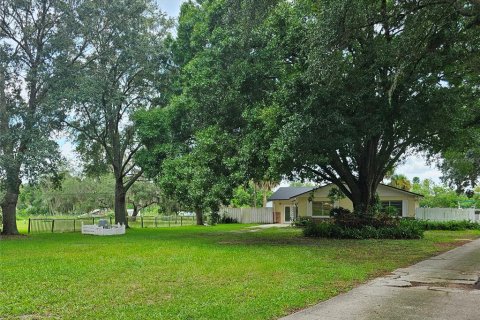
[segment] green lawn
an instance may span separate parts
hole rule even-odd
[[[4,239],[0,241],[0,319],[41,319],[45,318],[74,319],[272,319],[331,297],[377,275],[391,271],[452,247],[461,240],[480,236],[479,231],[428,231],[424,240],[331,240],[302,238],[299,230],[291,228],[246,232],[243,225],[223,225],[212,227],[185,227],[157,229],[131,229],[126,236],[112,237],[97,237],[78,234],[37,234],[22,238]]]

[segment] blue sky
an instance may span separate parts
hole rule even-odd
[[[183,0],[157,0],[157,2],[162,11],[166,12],[169,16],[173,17],[177,17],[179,15],[180,7],[181,3],[185,1]]]
[[[427,165],[425,159],[422,155],[418,154],[419,155],[410,155],[405,162],[397,167],[396,172],[404,174],[411,179],[416,176],[423,180],[427,178],[439,183],[441,174],[437,168],[433,165]],[[178,17],[181,3],[186,0],[157,0],[157,2],[162,11],[166,12],[170,17]],[[64,139],[60,139],[60,145],[63,155],[72,162],[77,162],[78,166],[77,158],[74,154],[72,145]]]

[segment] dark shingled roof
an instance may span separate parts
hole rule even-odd
[[[314,190],[319,189],[331,185],[331,183],[326,185],[318,187],[281,187],[268,198],[268,201],[279,200],[287,200]],[[423,195],[409,191],[394,187],[386,184],[380,183],[380,185],[397,190],[398,191],[414,195],[420,197],[424,197]]]
[[[277,200],[287,200],[299,195],[309,192],[317,188],[313,187],[281,187],[271,195],[268,199],[268,201]]]

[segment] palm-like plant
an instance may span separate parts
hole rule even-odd
[[[268,192],[269,192],[274,188],[280,184],[281,180],[282,179],[276,178],[278,179],[272,179],[266,178],[262,180],[254,182],[254,189],[258,189],[261,190],[262,194],[262,207],[266,207],[267,202],[267,198]]]
[[[390,179],[390,183],[389,185],[394,187],[408,191],[411,189],[412,185],[411,181],[404,175],[402,174],[393,174]]]

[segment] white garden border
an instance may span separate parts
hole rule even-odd
[[[109,228],[105,228],[95,225],[82,225],[82,226],[81,230],[82,234],[88,234],[102,236],[118,235],[125,234],[125,225],[117,224],[118,225],[113,225]]]

